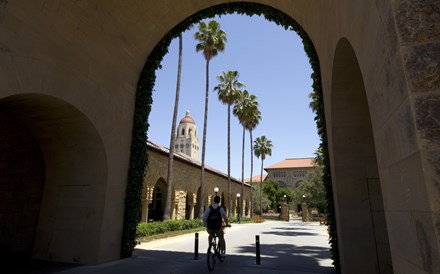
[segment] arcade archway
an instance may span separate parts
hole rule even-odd
[[[379,173],[377,163],[373,133],[367,98],[362,76],[355,52],[347,39],[341,39],[336,49],[333,70],[331,102],[331,107],[333,143],[333,164],[334,168],[333,185],[338,224],[338,234],[342,269],[362,269],[367,272],[374,273],[380,268],[380,273],[392,273],[392,266]],[[361,257],[365,259],[360,261]]]

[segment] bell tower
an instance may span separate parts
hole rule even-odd
[[[187,109],[185,117],[182,118],[178,126],[175,138],[176,138],[175,143],[175,152],[179,152],[187,155],[196,161],[200,161],[199,152],[199,139],[196,125],[194,119],[190,115],[190,111]]]

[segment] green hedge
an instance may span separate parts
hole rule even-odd
[[[170,220],[154,222],[144,223],[139,223],[136,228],[136,238],[138,238],[155,235],[165,233],[171,231],[177,231],[193,229],[194,228],[203,227],[202,221],[198,219],[193,220]]]

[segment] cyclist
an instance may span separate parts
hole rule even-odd
[[[203,220],[204,225],[207,229],[209,236],[208,240],[210,244],[215,233],[219,240],[219,248],[224,255],[225,247],[224,233],[222,225],[222,219],[224,220],[225,226],[229,226],[228,219],[224,210],[219,204],[220,202],[220,196],[215,196],[213,204],[206,208],[204,213]]]

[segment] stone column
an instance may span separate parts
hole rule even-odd
[[[283,203],[282,205],[281,203],[281,207],[280,220],[287,221],[289,221],[289,207],[287,203]]]
[[[142,209],[141,222],[147,222],[148,220],[147,221],[148,214],[148,210],[149,200],[147,199],[143,199],[142,202]]]
[[[308,208],[307,204],[303,203],[302,206],[302,220],[303,222],[307,222],[309,221],[309,217]]]
[[[180,220],[186,219],[185,218],[186,200],[186,193],[183,191],[177,191],[175,192],[176,200],[175,206],[176,210],[176,215],[175,219]]]
[[[194,211],[195,205],[197,201],[196,194],[195,196],[194,194],[192,203],[190,203],[190,214],[189,219],[192,220],[194,219]]]
[[[144,222],[148,222],[148,214],[149,212],[148,207],[152,200],[153,187],[147,187],[146,190],[146,194],[144,198],[143,196],[142,203],[142,210],[141,221]]]

